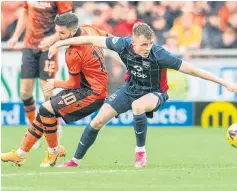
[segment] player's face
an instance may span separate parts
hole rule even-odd
[[[132,43],[133,45],[133,49],[135,53],[145,58],[147,58],[149,55],[150,51],[152,47],[154,38],[150,39],[147,39],[144,35],[136,36],[134,34],[133,38],[133,42]]]
[[[60,38],[60,40],[63,40],[73,37],[74,33],[75,35],[75,30],[70,30],[64,26],[60,26],[56,25],[55,28],[56,32],[59,34]]]

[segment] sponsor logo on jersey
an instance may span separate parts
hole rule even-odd
[[[51,4],[48,2],[34,1],[27,1],[28,5],[30,5],[32,7],[43,9],[47,8],[51,8]]]
[[[145,74],[143,74],[143,68],[140,66],[136,65],[134,66],[133,66],[135,70],[131,70],[131,73],[135,76],[139,78],[143,78],[143,79],[147,78],[147,75]]]
[[[143,71],[143,68],[141,66],[135,65],[134,68],[139,72]]]
[[[150,62],[146,61],[142,61],[142,65],[145,69],[149,69],[150,67]]]

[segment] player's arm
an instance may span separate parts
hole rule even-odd
[[[58,51],[59,47],[65,46],[76,45],[83,45],[85,44],[92,45],[103,48],[107,48],[106,43],[106,37],[90,36],[82,36],[78,37],[75,37],[64,40],[57,41],[54,45],[52,45],[49,49],[48,55],[49,59],[53,57]]]
[[[20,9],[19,12],[19,16],[16,28],[14,33],[12,37],[11,38],[10,40],[9,38],[8,44],[9,48],[15,48],[16,46],[16,42],[17,44],[18,40],[22,33],[25,29],[27,25],[28,15],[28,10],[26,8],[22,7],[18,8]]]
[[[237,84],[236,84],[229,82],[228,82],[209,72],[196,67],[172,55],[167,51],[164,49],[160,49],[156,52],[157,56],[157,60],[163,69],[164,68],[168,68],[180,71],[181,72],[187,74],[204,79],[210,81],[214,82],[221,85],[225,87],[230,91],[235,92],[237,91]]]
[[[70,38],[68,39],[59,41],[56,43],[57,47],[72,45],[82,45],[84,44],[96,46],[102,48],[107,48],[106,43],[106,37],[98,36],[80,36],[78,37]]]
[[[39,47],[41,49],[44,51],[49,49],[50,46],[54,43],[60,40],[60,38],[58,34],[59,33],[54,33],[53,35],[46,37],[40,42]],[[56,4],[57,4],[57,8],[58,12],[56,12],[60,15],[65,13],[72,12],[73,2],[71,1],[57,1]]]
[[[80,87],[78,87],[80,83],[80,75],[75,75],[69,74],[69,79],[65,81],[61,80],[57,80],[53,79],[48,80],[43,88],[43,90],[45,93],[54,89],[56,88],[71,89],[75,89]]]
[[[182,63],[179,70],[181,72],[187,74],[204,79],[210,81],[214,82],[221,85],[225,87],[230,91],[235,92],[237,91],[237,84],[236,84],[229,82],[228,82],[217,76],[212,73],[209,72],[202,69],[198,68],[193,65],[186,63],[188,62],[182,61]]]
[[[39,48],[43,50],[43,51],[48,50],[51,45],[56,42],[60,40],[60,37],[58,33],[54,33],[53,35],[46,37],[41,41],[38,47]]]
[[[75,37],[64,40],[59,41],[54,44],[54,45],[50,47],[48,55],[49,58],[51,58],[55,55],[59,48],[60,47],[64,46],[77,45],[81,45],[86,44],[96,46],[102,48],[106,48],[117,52],[118,53],[119,53],[124,49],[125,45],[124,39],[119,37],[109,37],[91,36],[78,36],[80,37]]]

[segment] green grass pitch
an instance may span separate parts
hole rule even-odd
[[[148,128],[148,132],[146,148],[148,156],[148,166],[144,169],[134,169],[135,138],[134,133],[132,128],[116,128],[106,127],[100,133],[95,143],[88,152],[81,164],[80,168],[69,169],[47,168],[40,168],[39,165],[45,155],[46,145],[43,139],[41,148],[32,151],[29,156],[24,166],[20,167],[14,166],[9,163],[1,163],[1,182],[2,191],[99,191],[204,191],[237,191],[237,150],[228,145],[225,139],[225,129],[181,128]],[[27,128],[25,127],[1,127],[1,134],[2,152],[6,152],[19,147],[22,138]],[[65,126],[61,143],[67,150],[67,155],[65,159],[59,159],[57,164],[61,163],[66,160],[71,159],[77,146],[78,141],[84,128],[78,128]]]

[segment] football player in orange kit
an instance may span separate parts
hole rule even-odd
[[[57,70],[57,56],[50,59],[48,57],[48,47],[58,40],[60,40],[58,36],[55,32],[55,27],[54,20],[57,14],[61,15],[60,14],[72,11],[72,2],[70,1],[67,2],[63,1],[46,1],[48,2],[39,1],[31,2],[25,1],[23,4],[23,8],[21,8],[17,25],[16,29],[12,37],[8,42],[9,48],[15,48],[17,44],[18,40],[25,28],[26,28],[22,60],[21,71],[21,87],[20,85],[21,98],[23,102],[25,111],[30,124],[32,124],[34,119],[36,115],[36,110],[35,101],[33,97],[33,91],[35,82],[35,78],[40,78],[40,82],[41,88],[45,85],[48,79],[53,79]],[[52,95],[52,91],[42,93],[44,94],[45,101],[49,100]],[[40,143],[39,141],[35,144],[35,148],[39,147]]]
[[[16,151],[1,154],[1,160],[5,162],[13,162],[19,166],[23,165],[28,153],[36,141],[41,138],[44,133],[48,146],[48,152],[45,160],[41,163],[41,167],[54,166],[58,157],[65,155],[65,150],[62,146],[58,144],[57,127],[57,118],[62,117],[67,124],[83,118],[94,112],[102,106],[107,95],[107,84],[108,76],[105,65],[103,51],[97,47],[89,45],[82,45],[78,46],[71,46],[66,50],[65,58],[69,74],[69,79],[66,81],[56,80],[52,79],[47,82],[43,89],[45,93],[55,88],[65,88],[60,92],[49,100],[42,104],[37,115],[22,141],[21,147]],[[85,25],[78,28],[78,18],[72,13],[67,13],[56,17],[55,22],[56,26],[55,27],[56,31],[60,37],[60,39],[65,39],[77,36],[112,36],[112,35],[93,27]]]

